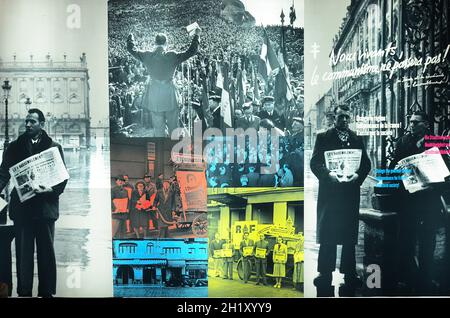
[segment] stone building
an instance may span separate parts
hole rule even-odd
[[[84,52],[78,61],[67,61],[65,55],[63,61],[54,61],[48,54],[45,61],[34,61],[32,54],[29,61],[17,61],[15,55],[12,62],[0,61],[0,80],[2,84],[7,79],[12,87],[8,101],[9,136],[12,141],[25,131],[25,117],[29,108],[40,108],[46,117],[46,130],[48,134],[65,148],[73,148],[78,149],[90,146],[90,115],[89,92],[89,76],[86,58]],[[0,108],[0,140],[5,138],[5,107],[3,102]]]
[[[334,39],[333,51],[329,55],[336,58],[340,56],[372,52],[377,53],[360,59],[354,58],[344,58],[332,66],[333,72],[361,68],[365,65],[392,65],[396,62],[432,57],[441,54],[441,59],[448,47],[450,32],[448,22],[450,15],[450,3],[444,0],[430,1],[408,0],[352,0],[338,33]],[[408,125],[408,115],[417,110],[424,110],[434,121],[432,129],[436,135],[448,132],[450,120],[450,93],[449,84],[445,74],[449,73],[449,56],[442,63],[430,65],[425,69],[423,65],[387,72],[370,73],[355,77],[349,77],[333,80],[332,99],[335,105],[345,104],[350,106],[355,120],[356,116],[386,116],[387,123],[400,123],[400,129],[395,130],[393,136],[371,136],[366,138],[369,154],[374,167],[383,167],[387,165],[391,157],[394,142],[406,132]]]

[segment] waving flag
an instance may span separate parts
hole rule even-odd
[[[280,66],[275,52],[268,38],[267,34],[264,29],[264,43],[262,44],[260,56],[260,61],[258,66],[258,70],[265,80],[269,77],[272,72],[276,72]]]

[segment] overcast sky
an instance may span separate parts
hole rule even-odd
[[[92,125],[96,125],[98,121],[106,119],[108,115],[108,89],[106,84],[108,80],[107,64],[108,60],[107,53],[107,0],[32,0],[0,0],[0,57],[4,62],[13,61],[13,55],[17,53],[17,61],[29,61],[32,53],[34,62],[45,61],[45,57],[49,52],[54,61],[63,61],[63,54],[67,53],[67,61],[78,61],[82,53],[86,53],[90,79],[90,108],[92,120]],[[77,29],[70,29],[65,25],[69,15],[67,11],[68,5],[77,3],[81,10],[81,27]]]
[[[247,10],[255,17],[257,25],[261,24],[265,25],[270,24],[281,24],[280,16],[282,8],[286,16],[285,19],[285,23],[289,24],[289,16],[290,8],[294,1],[294,5],[296,12],[296,20],[293,26],[300,27],[304,27],[304,0],[241,0],[244,4]]]
[[[305,0],[305,113],[331,86],[332,82],[321,82],[320,80],[318,85],[312,87],[310,84],[314,68],[317,67],[318,74],[322,74],[326,72],[331,72],[331,68],[328,63],[329,61],[329,54],[332,48],[332,40],[337,33],[347,11],[346,7],[350,4],[350,0],[341,0],[337,1],[323,0]],[[319,52],[315,60],[311,52],[312,46],[316,42],[319,46]]]

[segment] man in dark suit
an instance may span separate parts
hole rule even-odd
[[[131,55],[143,63],[151,77],[144,99],[150,112],[154,131],[154,137],[165,137],[165,127],[167,123],[169,135],[178,125],[179,113],[176,89],[173,80],[173,76],[176,69],[180,64],[196,54],[198,49],[200,29],[197,28],[190,46],[187,51],[181,53],[177,53],[173,51],[166,51],[167,41],[165,34],[158,34],[155,39],[156,49],[153,51],[139,51],[135,46],[133,34],[129,35],[127,41],[127,48]]]
[[[244,114],[241,118],[237,119],[236,124],[237,128],[242,128],[246,130],[251,127],[257,130],[259,130],[260,123],[260,119],[258,116],[254,115],[253,116],[253,112],[252,103],[250,102],[244,104],[242,108],[244,113]]]
[[[214,236],[214,240],[211,240],[209,246],[210,252],[211,258],[212,256],[213,262],[211,268],[211,269],[214,268],[215,273],[215,277],[220,277],[221,267],[222,267],[221,260],[216,254],[215,256],[215,251],[222,250],[223,240],[220,239],[220,235],[217,231]]]
[[[23,202],[20,201],[16,188],[12,191],[9,206],[9,218],[14,221],[15,233],[17,276],[18,283],[17,292],[19,296],[32,297],[34,270],[34,248],[36,242],[37,250],[38,276],[39,280],[38,297],[52,297],[56,292],[56,261],[54,245],[55,222],[59,216],[59,197],[63,192],[68,180],[52,187],[41,185],[34,189],[35,196]],[[10,144],[4,153],[3,160],[0,166],[0,192],[6,187],[10,178],[9,168],[29,157],[56,146],[64,161],[62,147],[51,139],[43,129],[45,125],[45,117],[39,109],[30,109],[25,121],[26,131]]]
[[[247,247],[254,247],[254,241],[250,239],[249,238],[249,234],[250,233],[246,232],[243,234],[243,238],[240,244],[240,252],[242,256],[242,262],[243,272],[244,278],[243,276],[244,283],[247,283],[251,273],[251,259],[253,258],[253,254],[251,255],[244,256],[244,248]]]
[[[317,243],[320,244],[318,260],[318,269],[319,275],[314,282],[318,290],[318,296],[334,296],[334,291],[331,285],[333,272],[336,266],[336,259],[337,245],[342,245],[340,272],[344,274],[345,284],[349,287],[360,285],[360,281],[356,271],[355,246],[357,242],[359,218],[360,187],[370,171],[371,164],[366,152],[362,139],[349,129],[350,113],[349,109],[346,105],[335,107],[335,126],[323,133],[318,134],[310,164],[312,172],[319,180],[319,188],[317,206]],[[334,171],[330,171],[326,165],[324,152],[338,149],[358,149],[362,151],[360,166],[354,173],[341,179]]]
[[[268,246],[269,248],[269,244],[268,242],[265,238],[265,234],[260,234],[260,240],[255,243],[255,253],[256,275],[256,285],[260,285],[260,280],[262,280],[263,285],[267,285],[266,271],[267,269],[267,258],[269,251]],[[257,249],[265,250],[264,255],[260,257],[259,257]]]
[[[259,116],[261,120],[264,119],[268,119],[279,129],[283,131],[285,127],[284,118],[283,116],[279,115],[277,111],[275,110],[274,97],[270,96],[266,96],[263,100],[263,109],[260,113],[259,111],[258,118]]]
[[[222,118],[220,113],[221,111],[220,105],[221,99],[221,97],[216,95],[210,95],[208,99],[209,100],[208,107],[209,107],[208,112],[208,116],[206,119],[207,125],[206,127],[212,128],[210,127],[219,128],[220,130],[221,126]]]
[[[234,253],[234,246],[232,243],[230,238],[229,237],[223,245],[222,244],[222,249],[225,250],[231,250],[231,256],[224,256],[223,261],[223,279],[228,279],[233,280],[233,273]]]
[[[405,285],[403,292],[411,292],[423,296],[433,294],[433,264],[436,241],[436,233],[439,226],[441,207],[441,193],[438,189],[431,186],[426,189],[413,193],[409,193],[402,184],[397,194],[397,202],[402,202],[398,206],[398,224],[399,230],[398,241],[399,263],[397,269],[400,283]],[[429,120],[426,113],[417,110],[410,118],[410,131],[399,139],[396,144],[393,159],[389,166],[390,169],[401,169],[405,167],[397,167],[398,162],[402,159],[425,151],[425,135],[431,135]],[[416,265],[415,259],[417,242],[419,246]]]

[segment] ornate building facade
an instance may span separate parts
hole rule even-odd
[[[426,59],[441,54],[443,58],[450,42],[449,20],[450,14],[450,2],[443,0],[352,0],[338,33],[335,37],[332,55],[344,54],[349,55],[355,52],[378,52],[390,50],[388,54],[373,56],[363,61],[352,59],[340,61],[333,66],[333,72],[362,67],[364,62],[374,65],[401,63],[401,61]],[[395,140],[402,136],[408,128],[408,117],[416,110],[424,110],[433,121],[432,129],[435,134],[448,133],[450,126],[450,93],[448,77],[450,69],[449,55],[438,64],[432,64],[425,68],[424,65],[398,69],[393,72],[371,73],[356,77],[350,77],[334,80],[332,88],[332,106],[344,104],[350,106],[355,120],[356,116],[386,116],[387,123],[400,123],[400,127],[393,135],[386,138],[381,136],[371,136],[367,138],[367,148],[374,167],[385,167],[389,162]],[[397,49],[388,50],[393,47]]]
[[[29,108],[40,108],[46,117],[46,130],[48,134],[65,148],[73,148],[77,149],[90,146],[90,116],[89,93],[89,76],[85,54],[83,53],[78,62],[67,61],[65,56],[63,62],[54,62],[48,54],[45,61],[34,61],[33,56],[26,62],[17,61],[15,56],[12,62],[0,62],[0,82],[8,80],[12,87],[8,101],[9,136],[12,141],[25,131],[25,117]],[[5,139],[5,108],[3,102],[0,108],[0,138]]]

